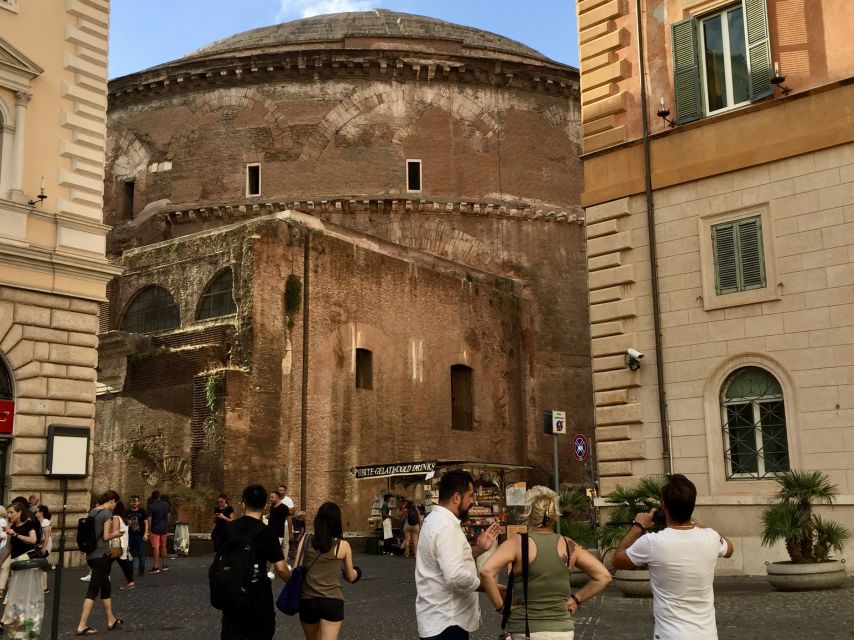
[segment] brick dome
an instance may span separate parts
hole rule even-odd
[[[347,38],[360,39],[359,47],[365,47],[364,38],[376,41],[365,48],[384,48],[381,41],[407,39],[407,48],[418,48],[418,41],[446,41],[455,43],[470,51],[479,49],[489,52],[501,53],[544,61],[551,61],[538,51],[511,39],[493,33],[432,18],[380,9],[362,12],[347,12],[316,16],[248,31],[219,40],[189,54],[185,58],[217,57],[223,54],[281,48],[293,49],[295,45],[301,46],[337,43],[348,49]]]

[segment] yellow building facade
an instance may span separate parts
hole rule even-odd
[[[736,555],[719,566],[726,573],[764,574],[764,562],[785,559],[784,548],[760,546],[760,514],[775,489],[774,473],[788,468],[825,471],[842,492],[832,517],[854,526],[854,108],[854,41],[850,37],[850,8],[844,0],[584,0],[578,1],[586,214],[599,478],[602,494],[649,474],[675,472],[687,474],[698,486],[699,519],[736,540]]]
[[[94,427],[99,302],[105,301],[105,283],[117,272],[105,259],[105,237],[108,227],[102,224],[103,169],[106,122],[107,57],[109,1],[103,0],[0,0],[0,255],[0,467],[3,501],[20,494],[41,494],[44,503],[55,509],[62,502],[57,482],[44,477],[47,426],[53,423]],[[82,480],[70,483],[72,509],[81,511],[89,506],[90,482]]]

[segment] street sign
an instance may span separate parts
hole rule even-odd
[[[556,435],[566,435],[566,415],[565,411],[560,411],[552,410],[552,433]]]
[[[589,453],[589,443],[587,437],[583,434],[580,433],[575,435],[573,447],[573,451],[578,461],[584,461]]]

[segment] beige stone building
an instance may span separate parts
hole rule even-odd
[[[36,3],[23,0],[0,0],[0,259],[0,495],[5,503],[12,495],[38,493],[51,508],[60,505],[59,483],[44,476],[47,425],[55,423],[93,427],[99,303],[105,300],[105,284],[118,270],[108,266],[105,257],[106,227],[102,223],[103,164],[106,123],[107,42],[108,0],[48,0]],[[88,507],[91,481],[71,481],[73,511]]]
[[[578,2],[586,214],[599,472],[603,493],[651,473],[682,472],[692,478],[700,490],[700,518],[736,540],[736,555],[720,567],[730,573],[763,573],[765,561],[784,559],[784,549],[760,547],[759,515],[775,487],[774,473],[786,469],[818,469],[827,473],[843,494],[833,516],[854,525],[854,157],[854,57],[849,3],[832,0],[582,0]],[[645,354],[639,362],[627,358],[629,348]]]

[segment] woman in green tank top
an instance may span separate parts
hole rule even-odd
[[[573,640],[574,631],[572,616],[581,604],[601,592],[611,580],[611,575],[602,563],[570,539],[554,533],[553,528],[558,510],[558,498],[555,492],[543,486],[536,486],[526,493],[526,505],[528,533],[525,539],[528,545],[528,597],[525,603],[522,575],[522,548],[523,536],[518,534],[506,540],[484,564],[480,572],[481,584],[498,612],[502,611],[504,602],[496,579],[501,570],[512,562],[514,579],[512,608],[507,630],[514,640],[525,638],[525,621],[526,611],[531,640]],[[588,583],[573,595],[570,590],[569,575],[575,566],[590,577]]]

